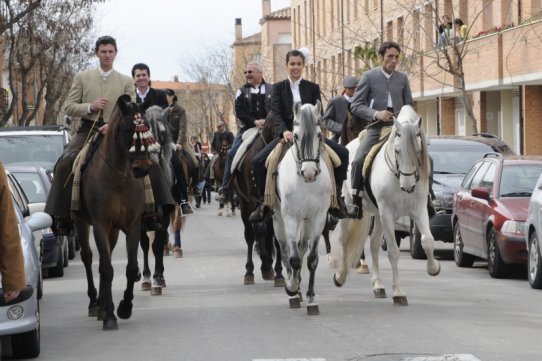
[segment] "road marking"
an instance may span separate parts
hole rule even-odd
[[[405,361],[481,361],[481,360],[470,354],[444,354],[446,355],[439,356],[415,357],[402,359]]]
[[[308,359],[306,358],[290,358],[288,359],[254,359],[251,361],[326,361],[325,359],[321,358],[312,358]]]

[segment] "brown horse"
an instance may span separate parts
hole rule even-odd
[[[103,330],[118,329],[117,320],[114,314],[114,306],[112,294],[113,268],[111,261],[111,254],[117,242],[119,231],[125,233],[128,262],[126,268],[127,284],[123,299],[118,306],[117,315],[123,319],[130,318],[132,311],[133,287],[139,274],[137,259],[137,252],[139,241],[141,216],[144,211],[145,194],[143,177],[151,164],[145,136],[147,128],[137,105],[131,101],[129,96],[123,95],[119,99],[109,122],[107,132],[102,142],[88,163],[81,177],[80,210],[74,214],[76,235],[81,245],[81,257],[85,267],[88,286],[87,293],[90,299],[89,308],[89,316],[99,316],[103,321]],[[94,236],[99,255],[100,291],[98,296],[94,283],[92,272],[92,254],[89,243],[89,229],[92,225]]]
[[[232,145],[224,138],[218,148],[217,157],[213,164],[213,168],[215,184],[215,189],[218,191],[222,185],[223,178],[225,171],[225,165],[227,158],[228,152]],[[231,207],[227,212],[227,216],[235,215],[235,205],[233,197],[235,192],[230,192],[229,198],[229,202]],[[224,208],[225,204],[219,202],[219,208],[218,215],[221,216]]]
[[[252,255],[255,241],[257,241],[259,255],[262,262],[261,268],[262,278],[265,280],[273,280],[276,287],[284,287],[284,277],[282,274],[281,254],[278,243],[274,238],[274,234],[272,221],[270,217],[263,222],[250,222],[249,219],[251,213],[256,209],[258,198],[253,180],[252,169],[252,160],[261,149],[262,149],[274,138],[275,130],[274,122],[268,116],[264,128],[260,130],[259,135],[247,151],[240,165],[240,171],[234,175],[233,179],[239,200],[239,205],[244,226],[244,235],[247,246],[247,260],[245,265],[246,271],[244,278],[244,284],[254,284],[254,266]],[[275,268],[273,272],[273,254],[276,254]]]

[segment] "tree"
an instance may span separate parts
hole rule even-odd
[[[43,0],[31,0],[23,2],[21,1],[15,1],[15,5],[11,0],[3,0],[0,4],[0,35],[2,35],[6,30],[10,28],[16,23],[23,20],[25,16],[29,14],[39,7],[42,1]]]

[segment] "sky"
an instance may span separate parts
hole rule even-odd
[[[151,80],[173,80],[174,75],[178,75],[181,82],[188,80],[181,70],[182,60],[191,59],[205,53],[206,49],[218,47],[223,44],[230,45],[234,42],[235,18],[242,18],[243,38],[261,31],[259,21],[262,16],[262,0],[109,0],[95,7],[96,36],[111,35],[117,40],[118,54],[113,68],[129,76],[134,63],[144,62],[151,68]],[[271,0],[271,11],[290,6],[291,0]],[[95,58],[94,64],[98,65]]]

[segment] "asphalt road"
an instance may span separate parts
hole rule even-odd
[[[409,360],[422,361],[438,360],[457,361],[538,361],[542,359],[541,333],[542,327],[541,293],[530,288],[522,271],[505,280],[490,279],[484,263],[476,263],[472,269],[459,269],[453,262],[450,245],[438,242],[438,255],[441,260],[441,274],[434,278],[426,274],[424,261],[411,259],[407,248],[402,246],[400,271],[403,288],[408,296],[409,306],[394,306],[391,298],[377,299],[372,296],[371,276],[352,272],[345,286],[336,289],[332,280],[333,271],[325,261],[322,242],[316,281],[316,293],[321,315],[308,316],[305,308],[289,309],[287,296],[282,288],[276,288],[257,273],[255,285],[243,285],[246,249],[240,217],[217,217],[214,201],[190,216],[183,234],[183,258],[166,257],[165,262],[167,287],[161,296],[152,296],[136,285],[133,318],[119,321],[119,331],[102,332],[102,323],[87,317],[86,279],[79,255],[70,263],[63,278],[45,280],[42,304],[41,360],[173,360],[196,361],[305,360],[324,361],[362,360],[381,361]],[[124,285],[125,249],[122,241],[114,252],[114,298],[117,305],[121,298]],[[391,270],[384,251],[380,253],[384,281],[391,295]],[[97,256],[95,256],[95,278],[97,282]],[[261,264],[256,256],[256,270]]]

